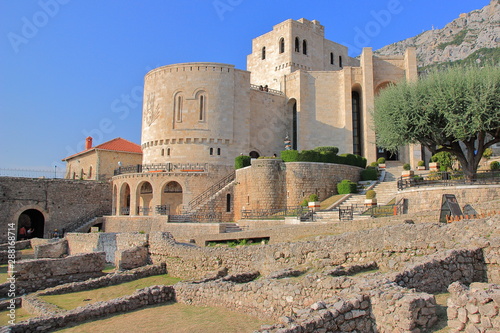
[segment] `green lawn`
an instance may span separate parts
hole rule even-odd
[[[17,323],[21,321],[26,320],[33,316],[22,308],[16,308],[15,311],[16,318],[15,319],[15,323]],[[8,321],[12,319],[6,315],[10,314],[9,313],[9,311],[0,311],[0,326],[3,326],[8,325]]]
[[[164,305],[147,307],[147,308],[86,323],[70,328],[63,329],[57,332],[71,333],[96,332],[116,333],[129,332],[140,333],[145,332],[149,333],[162,332],[191,333],[239,333],[252,332],[258,329],[264,324],[272,324],[273,322],[267,321],[244,314],[230,311],[221,308],[192,306],[178,303]]]
[[[105,301],[132,294],[138,289],[141,289],[149,286],[158,285],[173,285],[181,280],[167,275],[156,275],[112,286],[90,290],[64,294],[62,295],[55,295],[41,296],[40,298],[49,303],[51,303],[65,310],[70,310],[80,306],[84,306],[88,304],[95,303],[101,301]]]
[[[0,284],[7,282],[8,274],[7,275],[8,269],[8,265],[6,264],[4,265],[0,265]]]

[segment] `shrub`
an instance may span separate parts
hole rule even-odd
[[[305,207],[309,206],[308,205],[308,199],[306,198],[304,198],[300,204],[300,206]]]
[[[357,193],[357,184],[349,180],[346,179],[337,184],[337,190],[339,194],[346,194],[353,193]]]
[[[319,196],[316,194],[311,194],[308,199],[310,203],[311,202],[315,202],[319,201]]]
[[[484,151],[482,156],[486,159],[490,159],[491,158],[493,154],[493,150],[490,148],[486,148]]]
[[[405,163],[403,166],[403,169],[407,171],[411,170],[411,167],[409,163]]]
[[[366,199],[374,199],[376,196],[376,192],[373,190],[368,190],[366,193]]]
[[[421,166],[419,167],[424,166],[425,166],[425,162],[422,160],[421,160],[417,162],[417,166]]]
[[[283,150],[285,151],[281,151],[281,157],[284,162],[294,162],[298,161],[299,152],[296,150]]]
[[[241,155],[235,158],[235,169],[244,168],[242,167],[250,166],[251,164],[251,156]]]
[[[366,180],[377,180],[378,178],[378,172],[375,168],[371,167],[367,167],[369,168],[362,170],[361,175],[361,179],[365,181]]]
[[[320,153],[313,150],[304,150],[300,152],[298,156],[298,161],[309,162],[321,162],[321,155]]]
[[[380,164],[385,164],[386,160],[384,157],[381,157],[377,159],[377,163]]]
[[[323,154],[327,153],[331,153],[335,155],[338,154],[339,149],[337,147],[331,146],[324,146],[320,147],[317,147],[313,150]]]
[[[500,168],[500,162],[496,161],[492,161],[490,164],[490,170],[499,170]]]
[[[376,161],[369,164],[371,165],[369,166],[373,167],[377,167],[378,165],[378,163]]]
[[[434,162],[438,162],[440,167],[440,171],[446,171],[452,167],[453,163],[453,156],[448,152],[440,152],[432,156],[431,160]]]

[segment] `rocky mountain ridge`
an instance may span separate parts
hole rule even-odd
[[[455,61],[464,59],[475,52],[482,49],[492,49],[500,47],[500,0],[491,0],[490,4],[480,9],[460,15],[460,17],[447,24],[444,28],[431,30],[426,31],[418,35],[384,47],[374,52],[376,55],[387,56],[404,53],[404,50],[409,47],[416,47],[418,63],[419,67],[440,63]]]

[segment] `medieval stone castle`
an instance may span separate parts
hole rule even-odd
[[[284,149],[284,140],[290,139],[292,149],[301,150],[322,146],[337,146],[341,153],[355,153],[373,161],[382,156],[386,157],[386,151],[376,149],[374,132],[370,125],[375,95],[390,83],[417,78],[416,56],[413,49],[408,49],[404,55],[393,57],[374,57],[370,48],[365,48],[359,59],[348,57],[348,48],[324,38],[324,27],[317,21],[291,19],[274,26],[273,30],[252,40],[252,52],[247,58],[247,71],[236,69],[231,65],[216,63],[185,63],[165,66],[154,69],[145,76],[142,134],[143,159],[141,167],[123,167],[113,179],[113,215],[151,215],[168,211],[172,214],[199,209],[199,196],[208,188],[233,172],[234,159],[239,155],[249,155],[253,158],[277,154]],[[270,208],[263,205],[251,205],[252,198],[232,197],[238,194],[229,190],[224,196],[225,206],[219,209],[224,215],[246,208]],[[421,147],[401,147],[399,159],[411,162],[421,159]],[[296,205],[306,192],[303,188],[295,195],[287,194],[288,200],[281,205]],[[309,191],[325,194],[333,194],[332,186],[313,187]],[[285,194],[299,185],[293,180],[278,194]],[[343,176],[355,180],[357,175]],[[233,220],[233,214],[223,220]]]

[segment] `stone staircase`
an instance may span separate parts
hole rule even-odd
[[[382,181],[377,182],[371,189],[376,190],[378,205],[384,205],[391,201],[397,195],[397,179],[400,177],[403,170],[403,163],[396,161],[388,161],[386,164],[386,168],[383,172],[385,175]],[[335,208],[331,210],[324,211],[320,211],[315,214],[315,220],[319,222],[330,222],[339,221],[339,207],[353,206],[359,208],[353,215],[354,220],[369,218],[369,216],[361,216],[360,214],[364,209],[365,192],[358,194],[352,194],[350,197]]]
[[[240,232],[244,230],[238,225],[239,224],[234,223],[225,223],[225,233]]]

